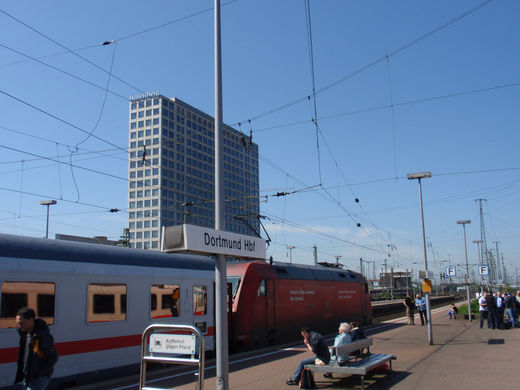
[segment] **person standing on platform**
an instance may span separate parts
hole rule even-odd
[[[329,350],[325,340],[322,335],[316,332],[312,331],[307,327],[303,327],[301,330],[301,334],[304,340],[305,345],[311,352],[315,354],[315,358],[310,358],[302,360],[297,367],[297,368],[292,377],[286,380],[286,384],[291,385],[298,385],[299,381],[305,365],[311,364],[315,364],[315,359],[321,360],[324,364],[328,364],[331,358]]]
[[[483,328],[483,322],[484,320],[488,320],[488,328],[490,327],[489,322],[488,316],[489,314],[487,306],[487,298],[488,294],[484,293],[479,299],[479,303],[480,321],[480,328]]]
[[[495,299],[496,300],[497,312],[497,328],[500,329],[504,329],[504,325],[503,321],[504,317],[504,310],[505,308],[504,303],[504,299],[502,296],[500,291],[497,291]]]
[[[403,303],[406,308],[406,312],[408,319],[408,325],[415,325],[414,320],[414,302],[410,294],[408,294],[405,299]]]
[[[488,293],[486,299],[486,305],[488,312],[488,328],[496,329],[497,325],[497,311],[496,300],[492,293]]]
[[[517,323],[516,318],[517,317],[516,310],[516,304],[515,306],[516,299],[508,292],[506,293],[505,302],[505,311],[509,318],[510,319],[512,328],[516,328],[517,327]]]
[[[46,390],[51,376],[53,372],[53,367],[57,360],[58,355],[54,345],[53,338],[45,321],[35,317],[35,311],[27,307],[23,307],[17,311],[16,319],[20,338],[15,384],[22,383],[20,389],[25,390]]]
[[[426,309],[426,300],[419,294],[417,294],[416,297],[415,301],[415,305],[417,308],[420,316],[421,324],[423,326],[428,322],[427,318]]]

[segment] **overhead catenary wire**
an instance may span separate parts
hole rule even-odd
[[[317,105],[316,98],[315,70],[314,63],[313,41],[312,32],[311,16],[310,5],[310,0],[305,0],[305,13],[306,17],[307,37],[309,52],[310,69],[311,77],[312,88],[312,92],[313,114],[314,112],[313,120],[315,127],[316,144],[317,154],[318,170],[319,182],[322,183],[322,175],[321,164],[320,149],[318,129]]]
[[[46,199],[57,199],[53,195],[38,193],[26,191],[22,191],[6,187],[0,186],[0,190],[17,193],[18,194],[28,195]],[[103,209],[109,211],[115,208],[90,203],[82,202],[77,202],[63,198],[61,201],[69,203],[75,203],[81,205],[97,208]],[[117,209],[123,212],[126,210],[124,209]]]
[[[62,143],[50,138],[43,137],[23,131],[10,128],[4,126],[0,126],[0,129],[10,132],[28,137],[50,143],[63,146],[69,148],[73,148],[73,145]],[[112,149],[100,150],[96,151],[83,148],[79,149],[86,152],[78,152],[78,155],[87,154],[98,154],[103,157],[108,157],[125,161],[127,161],[127,157],[123,158],[115,156],[115,154],[104,154],[110,152],[117,150],[122,150],[126,156],[127,152],[126,149],[122,149],[120,147]],[[0,162],[0,166],[2,164],[18,163],[19,159],[15,161],[4,161]],[[69,154],[58,156],[61,157],[65,157]],[[26,161],[31,161],[30,159],[26,159]],[[40,160],[38,158],[33,160]]]
[[[106,41],[101,44],[97,43],[86,46],[79,48],[71,49],[76,52],[94,48],[105,45],[107,43],[111,43],[114,41],[121,41],[129,39],[153,31],[160,29],[173,24],[178,23],[183,21],[203,14],[211,11],[215,8],[211,7],[173,20],[154,26],[119,37],[111,41]],[[37,61],[42,59],[61,55],[71,53],[67,50],[33,58],[28,57],[30,61]],[[9,63],[4,64],[0,64],[0,67],[15,65],[29,61],[25,60],[23,61],[17,61]],[[221,7],[224,7],[240,0],[232,0],[221,4]],[[118,95],[127,100],[128,100],[125,96]],[[25,54],[19,53],[20,54],[26,56]]]
[[[74,149],[70,151],[70,155],[69,157],[71,174],[76,191],[77,195],[77,202],[80,198],[80,193],[76,178],[74,174],[74,170],[72,162],[72,158],[74,153],[78,150],[79,145],[87,141],[93,134],[97,128],[102,118],[106,103],[112,72],[117,45],[117,43],[111,42],[107,42],[103,45],[109,45],[113,44],[113,48],[111,62],[104,95],[99,115],[96,122],[93,127],[90,131],[85,138],[75,145]]]
[[[50,68],[54,70],[64,74],[77,80],[102,90],[105,90],[105,87],[96,84],[90,81],[78,76],[57,67],[40,60],[40,59],[31,56],[18,50],[12,48],[0,43],[0,47],[2,47],[6,49],[14,52],[40,64]],[[109,93],[126,101],[128,101],[128,97],[126,97],[111,90],[108,90],[108,94]]]
[[[321,121],[333,119],[345,116],[355,115],[392,108],[392,104],[394,108],[402,106],[411,105],[461,96],[478,93],[481,93],[500,89],[520,86],[520,82],[512,82],[504,84],[483,88],[457,92],[450,94],[421,98],[403,102],[377,106],[335,114],[328,115],[319,117]],[[271,126],[263,128],[256,128],[255,133],[259,133],[284,127],[289,127],[312,122],[312,119],[307,119],[305,120],[295,121]]]
[[[440,31],[457,22],[470,15],[485,6],[496,0],[487,0],[453,18],[441,25],[414,39],[396,49],[340,78],[317,90],[316,95],[324,92],[365,71],[386,60],[386,56],[391,57],[398,54]],[[295,105],[303,102],[308,99],[308,95],[289,102],[247,119],[236,122],[232,126],[236,125],[240,122],[253,121],[286,109]]]
[[[30,103],[7,92],[3,90],[0,90],[0,93],[13,99],[38,111],[50,117],[71,127],[86,134],[89,134],[89,132],[76,125],[73,124],[64,119],[61,118],[49,112]],[[93,135],[91,136],[105,143],[123,151],[127,153],[127,149],[126,149],[114,144],[113,143],[98,136]]]
[[[394,168],[394,174],[397,179],[397,164],[396,141],[396,134],[395,117],[393,99],[393,92],[391,72],[390,65],[390,61],[388,56],[386,56],[386,60],[388,79],[389,86],[390,104],[391,117],[392,137],[393,154]]]
[[[64,49],[71,54],[77,57],[105,73],[109,75],[109,71],[101,67],[95,63],[71,49],[67,47],[59,42],[33,27],[3,10],[0,9],[0,13],[1,13],[21,24],[32,31],[59,46]],[[142,90],[127,82],[116,75],[111,75],[116,79],[124,84],[137,91],[144,93]]]

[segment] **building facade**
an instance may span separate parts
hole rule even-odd
[[[160,250],[161,226],[172,226],[187,223],[209,227],[215,227],[214,187],[215,159],[215,133],[214,118],[176,98],[170,98],[154,93],[130,99],[129,122],[128,220],[130,246],[138,248]],[[259,230],[259,187],[258,146],[242,133],[224,124],[223,131],[225,210],[226,230],[242,234],[255,235]]]

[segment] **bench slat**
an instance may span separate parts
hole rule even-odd
[[[366,348],[369,348],[372,344],[373,346],[373,342],[372,338],[367,338],[365,339],[357,340],[357,341],[337,347],[331,347],[331,353],[337,356],[343,355],[348,353],[349,354],[352,352]]]
[[[332,365],[317,366],[315,365],[305,365],[305,367],[315,372],[328,372],[340,374],[353,375],[365,375],[371,370],[378,366],[391,360],[395,360],[396,356],[392,354],[373,354],[363,359],[344,366],[340,366],[336,364]]]

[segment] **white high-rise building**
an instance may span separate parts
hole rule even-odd
[[[161,227],[187,223],[210,227],[215,227],[214,190],[214,118],[176,98],[170,98],[154,93],[135,97],[130,100],[129,125],[129,159],[128,224],[131,247],[160,250]],[[223,129],[224,155],[224,173],[226,230],[243,234],[255,235],[255,231],[259,233],[259,188],[258,145],[251,142],[249,137],[225,124]]]

